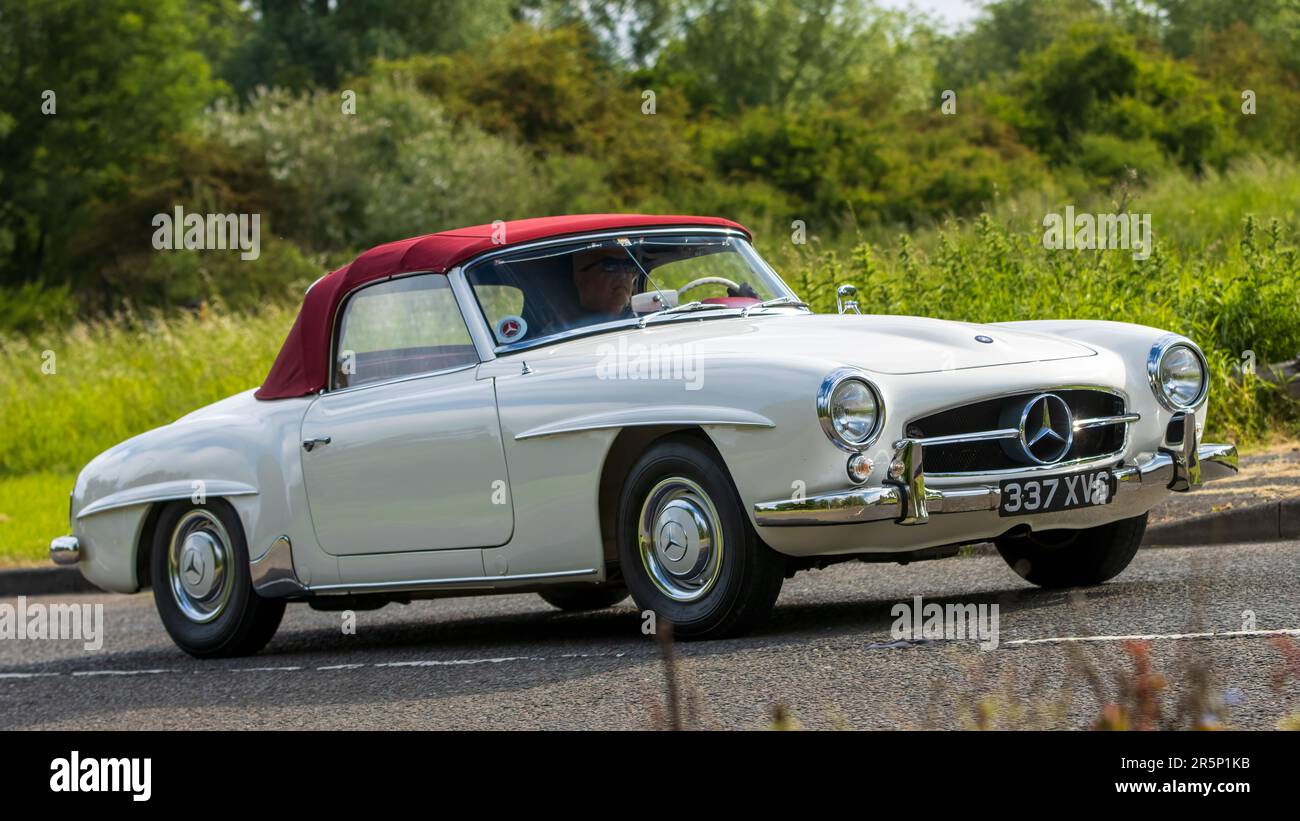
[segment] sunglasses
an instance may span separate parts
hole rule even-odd
[[[631,259],[622,259],[615,257],[602,257],[578,270],[583,272],[598,270],[608,276],[634,276],[639,273],[639,269]]]

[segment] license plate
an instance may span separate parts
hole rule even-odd
[[[1103,469],[1070,474],[1001,481],[1000,487],[999,516],[1010,516],[1054,512],[1107,504],[1113,499],[1117,484],[1110,470]]]

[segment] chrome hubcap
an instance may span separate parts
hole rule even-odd
[[[216,516],[205,510],[193,510],[184,515],[178,523],[170,540],[168,560],[169,583],[174,599],[187,618],[198,623],[208,622],[219,616],[228,602],[232,586],[232,576],[229,565],[232,553],[228,534]]]
[[[711,589],[719,575],[724,544],[720,521],[716,509],[705,491],[695,481],[682,477],[672,477],[660,481],[648,493],[640,513],[638,539],[641,558],[646,571],[657,588],[672,600],[686,602],[698,600]]]

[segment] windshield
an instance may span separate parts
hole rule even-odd
[[[701,310],[731,315],[769,300],[794,295],[743,238],[716,235],[640,236],[632,234],[614,239],[581,242],[520,251],[480,262],[467,269],[467,276],[499,346],[526,345],[556,334],[586,328],[615,327],[658,314],[668,317]]]

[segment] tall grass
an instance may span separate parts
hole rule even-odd
[[[76,324],[63,331],[0,339],[7,367],[0,371],[0,430],[5,431],[6,444],[0,451],[0,476],[47,471],[75,471],[97,453],[124,439],[174,419],[205,404],[260,384],[293,320],[293,308],[271,306],[253,315],[226,314],[208,311],[165,318],[124,316],[115,320]]]

